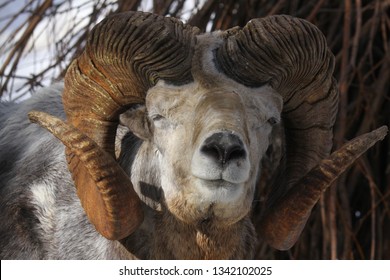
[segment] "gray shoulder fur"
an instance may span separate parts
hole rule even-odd
[[[20,104],[10,103],[0,104],[0,259],[108,259],[128,257],[118,243],[107,240],[98,234],[94,228],[88,221],[78,199],[69,173],[66,164],[63,145],[50,134],[38,126],[30,123],[27,117],[27,113],[32,110],[44,111],[61,118],[65,118],[61,102],[62,84],[57,84],[47,89],[44,89],[28,100]],[[90,248],[86,250],[81,248]]]

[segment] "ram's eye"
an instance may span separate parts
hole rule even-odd
[[[279,121],[277,118],[273,117],[272,117],[268,119],[268,123],[272,126],[280,122]]]
[[[154,114],[156,115],[152,115],[151,118],[153,121],[158,121],[164,119],[164,117],[163,116],[159,114]]]

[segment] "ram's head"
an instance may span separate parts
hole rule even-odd
[[[66,75],[63,101],[67,117],[67,124],[40,113],[31,113],[30,118],[46,127],[65,144],[68,163],[82,204],[90,220],[101,234],[110,239],[121,239],[132,233],[142,220],[137,177],[130,180],[115,160],[115,141],[117,126],[120,121],[136,135],[154,148],[164,202],[171,213],[184,222],[194,225],[208,219],[221,228],[237,222],[250,212],[257,180],[261,175],[260,162],[269,145],[269,137],[274,125],[283,120],[286,140],[286,195],[265,213],[260,235],[274,247],[284,249],[291,247],[299,235],[313,207],[324,190],[363,152],[386,133],[384,128],[355,141],[326,159],[332,149],[332,130],[337,112],[338,93],[332,74],[335,60],[327,47],[325,38],[317,28],[306,21],[286,16],[277,16],[252,20],[242,29],[237,28],[209,34],[200,34],[197,28],[182,24],[177,20],[139,12],[130,12],[110,17],[97,25],[90,36],[84,53],[72,63]]]

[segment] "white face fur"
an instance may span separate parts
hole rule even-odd
[[[171,213],[184,222],[195,225],[204,221],[209,221],[222,226],[229,225],[242,219],[250,211],[261,159],[268,147],[272,125],[280,121],[280,114],[282,107],[281,97],[269,87],[255,88],[248,88],[230,81],[224,87],[208,89],[196,82],[183,86],[168,85],[161,81],[148,91],[145,106],[132,111],[124,118],[132,122],[122,121],[138,136],[144,140],[143,148],[152,149],[155,154],[152,165],[158,166],[160,175],[158,187],[162,188],[164,203]],[[218,160],[218,149],[215,149],[215,142],[209,143],[215,136],[223,142],[232,140],[237,146],[228,160]],[[132,176],[134,187],[140,195],[140,178]],[[140,172],[139,167],[135,166],[133,172]]]

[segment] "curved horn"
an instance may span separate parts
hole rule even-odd
[[[225,32],[226,43],[216,51],[216,60],[220,69],[231,78],[247,86],[256,87],[268,84],[282,95],[284,102],[282,115],[284,120],[286,137],[286,178],[287,190],[294,188],[296,183],[325,157],[331,152],[333,134],[332,131],[337,112],[338,94],[335,81],[332,76],[334,65],[334,57],[328,49],[326,40],[321,31],[307,21],[287,16],[272,16],[267,18],[251,20],[242,30],[233,29]],[[285,216],[281,215],[273,223],[291,223],[286,228],[300,227],[293,223],[299,223],[303,227],[306,221],[288,221],[288,212]],[[274,230],[270,225],[263,236],[265,240],[274,240]],[[290,238],[288,230],[278,236],[280,244]],[[295,202],[305,204],[304,198],[303,198]]]
[[[87,204],[83,207],[92,207],[85,212],[95,212],[92,218],[95,226],[99,228],[102,235],[109,239],[118,239],[117,233],[116,229],[110,228],[113,224],[124,229],[119,231],[130,232],[134,231],[142,221],[143,215],[141,209],[140,200],[123,170],[117,168],[117,162],[106,152],[102,149],[91,139],[77,129],[61,120],[43,112],[31,111],[28,115],[31,122],[36,123],[44,127],[56,137],[68,148],[71,153],[79,159],[81,163],[79,172],[88,173],[96,184],[96,188],[78,188],[78,195],[82,201],[93,200],[93,204]]]
[[[326,40],[320,31],[313,25],[303,20],[286,16],[272,16],[267,18],[251,20],[242,30],[226,31],[226,43],[216,51],[217,62],[220,69],[227,75],[238,82],[247,86],[256,87],[268,84],[281,94],[284,101],[283,110],[283,116],[286,129],[287,151],[287,182],[290,187],[330,152],[332,145],[332,131],[337,111],[338,93],[332,75],[334,64],[334,59],[327,47]]]
[[[190,68],[194,42],[197,29],[183,24],[178,20],[140,12],[128,12],[109,17],[97,25],[90,34],[84,51],[79,58],[72,62],[65,76],[65,88],[63,94],[63,102],[67,118],[67,123],[76,128],[79,132],[92,140],[110,156],[115,159],[114,150],[115,137],[120,113],[124,112],[131,104],[144,102],[146,91],[160,79],[177,84],[189,83],[192,79]],[[133,188],[130,179],[121,178],[127,182],[115,181],[104,181],[107,166],[103,164],[95,164],[97,153],[92,153],[83,160],[84,154],[75,153],[75,149],[68,145],[66,152],[69,168],[76,186],[79,197],[89,219],[101,234],[110,239],[121,239],[127,236],[134,230],[134,226],[129,226],[128,222],[122,219],[124,214],[140,216],[142,211],[135,211],[131,205],[130,198],[122,198],[123,188]],[[123,171],[119,164],[111,166],[120,175]],[[69,142],[64,135],[58,134],[59,139],[65,144]],[[133,217],[135,221],[143,220],[138,217]],[[135,192],[131,190],[131,196],[136,196]],[[120,210],[116,207],[126,207]],[[87,167],[92,164],[92,168]]]
[[[289,190],[284,197],[270,208],[265,215],[262,221],[260,230],[270,245],[279,250],[286,250],[292,247],[300,235],[313,208],[320,198],[323,192],[360,156],[377,142],[384,139],[388,131],[388,127],[384,126],[369,133],[364,134],[350,141],[322,161],[306,175],[299,180],[294,187]]]

